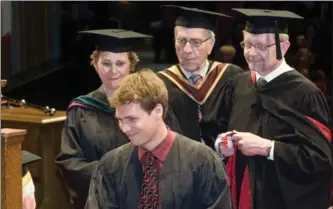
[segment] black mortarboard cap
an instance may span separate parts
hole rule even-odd
[[[214,31],[214,30],[216,23],[216,17],[223,17],[232,18],[231,16],[225,15],[221,13],[214,12],[200,9],[196,8],[191,8],[174,5],[163,5],[160,7],[164,7],[172,9],[172,13],[176,12],[177,16],[175,23],[176,26],[180,26],[188,28],[199,28],[208,29]]]
[[[42,159],[38,156],[27,151],[23,150],[22,151],[22,165],[26,165],[33,162],[40,160]]]
[[[288,24],[291,20],[300,19],[304,18],[294,13],[289,11],[279,10],[273,10],[253,9],[249,9],[233,8],[232,10],[236,11],[246,16],[247,21],[244,30],[250,33],[256,34],[273,33],[275,34],[276,50],[277,59],[280,60],[282,59],[281,49],[280,48],[280,44],[279,33],[283,33],[288,34]]]
[[[97,50],[114,52],[115,53],[128,52],[135,51],[135,48],[138,40],[141,40],[147,38],[152,38],[152,36],[147,35],[132,31],[125,30],[121,29],[98,29],[100,30],[79,31],[79,33],[90,34],[94,35],[96,37],[95,41]]]

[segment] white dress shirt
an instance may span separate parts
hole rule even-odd
[[[272,81],[274,79],[280,75],[286,72],[293,70],[293,68],[289,66],[286,62],[284,58],[283,57],[281,64],[273,71],[265,76],[261,76],[260,74],[256,72],[256,80],[257,80],[262,77],[263,78],[268,82]]]

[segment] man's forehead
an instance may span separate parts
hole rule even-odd
[[[243,31],[244,39],[252,39],[266,41],[266,40],[268,41],[273,40],[275,39],[275,35],[276,34],[272,33],[256,34],[250,33],[246,31]]]
[[[126,104],[120,104],[116,109],[116,115],[118,116],[122,116],[127,112],[131,111],[132,108],[133,110],[133,103],[128,103]]]
[[[116,108],[116,117],[118,118],[122,118],[129,117],[133,116],[137,114],[141,107],[139,103],[126,103],[128,104],[124,104],[118,105],[120,106]]]
[[[207,30],[202,28],[188,28],[180,26],[176,26],[175,28],[177,33],[175,34],[178,36],[184,36],[199,37],[203,37],[205,34]]]

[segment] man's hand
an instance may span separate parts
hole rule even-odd
[[[259,155],[264,156],[268,156],[269,154],[269,149],[272,145],[272,141],[247,132],[235,132],[237,133],[233,134],[231,138],[238,148],[244,155],[249,156]]]
[[[227,137],[230,137],[231,140],[231,135],[235,133],[232,131],[230,131],[225,133],[219,134],[219,135],[216,142],[218,144],[215,144],[215,149],[219,151],[224,157],[228,157],[234,154],[235,152],[233,145],[233,144],[224,143],[226,142],[223,140],[227,140],[226,136]],[[229,141],[232,143],[232,140]],[[227,144],[227,146],[224,145]]]

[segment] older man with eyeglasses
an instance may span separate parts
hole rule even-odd
[[[232,64],[213,61],[208,60],[208,57],[211,53],[214,47],[215,39],[214,27],[215,23],[214,18],[219,17],[227,18],[228,16],[218,13],[191,8],[168,5],[163,7],[170,8],[172,12],[180,12],[176,20],[174,31],[176,53],[180,64],[173,65],[169,68],[159,72],[160,77],[164,80],[169,92],[169,103],[178,119],[183,135],[195,140],[200,141],[213,148],[216,137],[221,130],[226,130],[225,122],[222,117],[217,120],[217,112],[211,111],[215,109],[219,112],[219,108],[213,108],[220,105],[224,95],[220,94],[220,90],[224,85],[228,79],[244,70]]]
[[[288,11],[249,9],[232,9],[246,16],[246,25],[243,34],[244,39],[241,45],[244,50],[244,56],[249,66],[250,71],[237,76],[225,86],[225,101],[221,106],[231,114],[227,120],[229,132],[223,133],[216,141],[216,147],[225,159],[227,173],[231,183],[231,190],[235,209],[327,209],[331,204],[330,200],[332,189],[332,152],[329,110],[323,93],[310,81],[286,63],[284,57],[290,46],[288,38],[288,27],[292,21],[302,19],[302,17]]]

